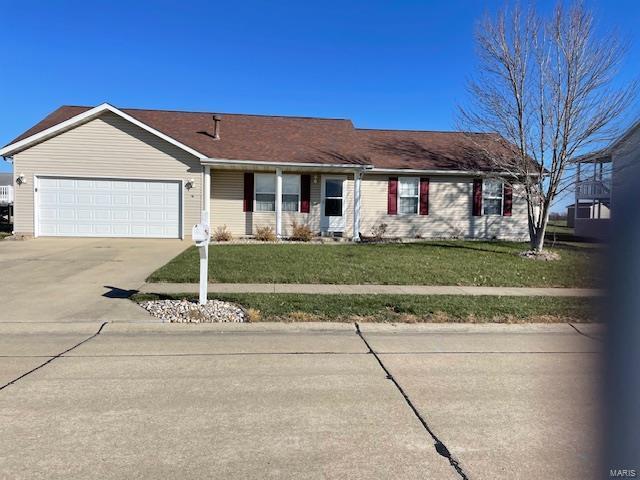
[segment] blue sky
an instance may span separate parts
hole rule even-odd
[[[72,1],[0,0],[0,18],[4,19],[0,53],[0,141],[3,145],[62,104],[93,105],[106,101],[120,107],[153,108],[336,117],[351,118],[358,127],[446,130],[455,129],[455,106],[465,100],[465,80],[474,70],[473,26],[484,11],[495,12],[505,1],[450,0],[439,2],[417,1],[263,1],[224,2],[208,1]],[[603,27],[617,27],[633,44],[623,77],[637,76],[640,63],[640,1],[589,1]],[[549,9],[553,2],[539,1],[540,8]],[[9,166],[0,161],[0,172]]]

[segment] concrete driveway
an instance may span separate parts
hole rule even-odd
[[[0,322],[40,322],[122,320],[148,320],[152,319],[137,306],[124,299],[129,289],[136,289],[142,285],[147,275],[164,264],[190,245],[180,240],[40,238],[27,241],[0,241]]]
[[[2,324],[0,328],[0,470],[6,478],[176,478],[265,479],[269,478],[432,479],[598,479],[597,415],[600,341],[581,335],[568,325],[534,326],[414,326],[362,325],[360,333],[350,324],[300,324],[208,325],[107,323],[98,335],[96,324]]]

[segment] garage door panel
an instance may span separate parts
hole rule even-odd
[[[150,194],[148,197],[148,201],[150,206],[162,206],[164,202],[163,203],[163,198],[161,194]]]
[[[70,179],[58,179],[58,188],[73,190],[76,188],[76,180]]]
[[[180,201],[180,183],[161,181],[89,179],[84,178],[68,179],[46,177],[39,179],[38,210],[39,234],[45,236],[92,236],[180,238]]]
[[[112,217],[114,221],[129,221],[130,219],[130,212],[127,210],[114,210],[113,213]]]
[[[94,183],[93,181],[89,180],[77,180],[75,186],[76,189],[81,190],[92,190],[95,188]]]
[[[58,195],[58,201],[60,204],[67,205],[74,205],[76,202],[76,197],[74,193],[72,192],[60,192]]]
[[[129,225],[125,224],[115,224],[117,225],[113,225],[113,233],[114,235],[125,236],[130,236],[130,229]]]
[[[137,206],[146,206],[148,202],[146,196],[138,194],[131,195],[132,205]]]
[[[110,191],[114,189],[114,186],[113,186],[111,181],[102,180],[100,181],[95,181],[94,186],[95,189],[100,190],[108,190]]]
[[[114,205],[129,205],[129,196],[120,194],[118,194],[113,196],[113,201]]]
[[[60,220],[76,220],[76,211],[72,209],[65,208],[58,210],[58,215],[57,219]]]

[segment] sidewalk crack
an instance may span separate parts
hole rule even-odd
[[[384,364],[376,352],[372,348],[361,332],[359,324],[355,322],[356,332],[368,349],[368,353],[374,356],[378,363],[385,373],[387,379],[391,380],[423,427],[433,440],[435,449],[438,454],[446,458],[449,462],[451,466],[458,474],[462,480],[469,480],[469,478],[463,470],[458,461],[451,453],[444,443],[438,438],[417,409],[405,391]]]
[[[97,332],[87,338],[67,349],[53,356],[46,361],[9,382],[1,386],[0,387],[0,391],[14,384],[25,377],[31,374],[47,365],[52,362],[56,359],[61,357],[85,343],[99,335],[103,329],[109,322],[102,323]]]
[[[600,342],[604,341],[602,339],[592,335],[586,333],[577,328],[576,326],[571,323],[568,323],[568,325],[574,329],[577,333],[581,335],[596,341]]]

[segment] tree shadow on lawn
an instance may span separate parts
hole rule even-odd
[[[478,252],[511,256],[517,255],[520,250],[516,251],[512,249],[512,244],[498,241],[487,244],[486,242],[474,244],[474,242],[454,243],[441,242],[435,241],[437,242],[420,243],[408,244],[417,248],[434,247],[449,249],[455,249],[468,250]],[[522,242],[522,251],[527,250],[527,244]],[[497,247],[507,248],[511,251],[506,251],[494,248]]]

